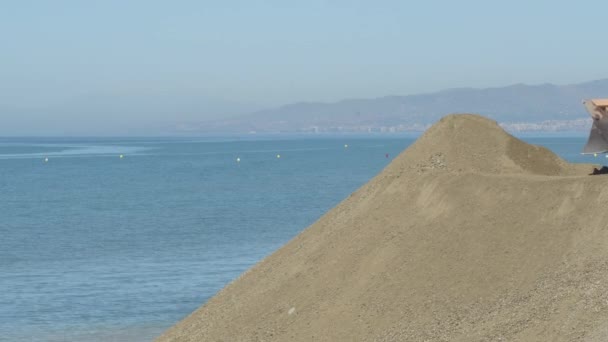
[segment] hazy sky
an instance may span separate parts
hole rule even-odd
[[[335,0],[277,1],[161,1],[143,0],[61,1],[0,0],[0,116],[8,117],[1,108],[47,108],[100,102],[112,97],[131,98],[161,97],[168,103],[202,98],[230,108],[256,108],[298,101],[331,101],[347,98],[413,94],[455,87],[477,87],[500,86],[515,83],[572,83],[608,77],[608,46],[605,42],[607,1],[470,1],[339,1]]]

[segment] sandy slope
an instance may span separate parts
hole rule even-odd
[[[608,176],[588,176],[590,165],[569,165],[546,149],[526,144],[505,133],[495,122],[475,115],[453,115],[443,118],[377,176],[285,246],[234,281],[202,307],[162,335],[157,341],[566,341],[608,341],[608,191]]]

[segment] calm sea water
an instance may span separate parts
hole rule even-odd
[[[0,139],[0,341],[148,341],[198,307],[231,280],[279,247],[384,168],[390,160],[413,141],[407,138],[363,138],[342,137],[321,139],[258,140],[246,141],[235,139]],[[531,142],[546,146],[571,162],[596,162],[600,160],[579,154],[585,138],[527,138]]]

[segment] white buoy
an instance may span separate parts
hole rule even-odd
[[[344,147],[347,148],[348,148],[348,144],[345,144]]]
[[[279,155],[278,153],[276,157],[278,158],[276,159],[278,159],[282,158],[281,157],[280,153]]]
[[[597,157],[597,153],[594,153],[594,157]]]
[[[236,162],[239,163],[240,163],[241,159],[240,161],[240,157],[237,157]]]
[[[47,157],[46,158],[45,156],[44,161],[46,164],[49,160],[49,158]]]
[[[121,159],[125,158],[123,157],[125,156],[121,154],[119,157]]]

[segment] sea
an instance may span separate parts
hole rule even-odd
[[[0,341],[150,341],[194,310],[247,269],[280,247],[377,174],[415,139],[411,136],[338,136],[253,136],[186,138],[0,138]],[[601,164],[608,159],[580,154],[585,137],[523,137],[526,141],[547,147],[569,161]]]

